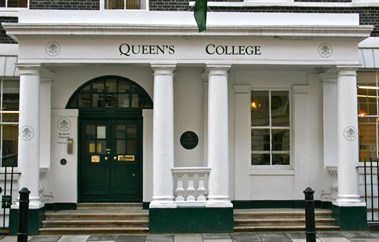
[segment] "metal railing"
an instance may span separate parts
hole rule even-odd
[[[2,233],[6,233],[6,232],[9,228],[9,212],[12,204],[12,200],[13,186],[15,175],[19,175],[19,173],[14,172],[14,168],[17,167],[17,154],[10,154],[2,157],[2,172],[0,172],[0,175],[2,175],[3,179],[2,187],[1,188],[2,200],[1,207],[3,211],[2,214]]]
[[[379,164],[379,160],[372,160],[369,162],[363,162],[363,165],[358,166],[361,170],[363,167],[363,173],[359,172],[361,179],[360,184],[364,185],[362,190],[361,188],[361,195],[363,189],[364,198],[366,203],[367,209],[367,220],[369,224],[379,224],[379,202],[378,198],[379,190],[378,182]]]

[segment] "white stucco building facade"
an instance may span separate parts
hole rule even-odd
[[[359,196],[357,166],[359,158],[357,103],[357,73],[364,58],[358,44],[369,36],[373,27],[360,25],[358,14],[230,13],[208,13],[207,31],[198,34],[192,12],[155,12],[133,11],[120,12],[84,11],[26,10],[19,13],[18,23],[2,23],[7,33],[18,42],[17,66],[20,79],[20,98],[18,154],[19,186],[31,189],[30,206],[37,211],[51,203],[69,207],[81,202],[143,202],[150,212],[150,231],[169,232],[186,223],[175,216],[176,211],[196,208],[194,213],[209,218],[203,220],[210,225],[220,215],[224,221],[219,231],[230,231],[233,221],[232,208],[260,206],[265,203],[269,207],[292,206],[305,198],[303,192],[307,186],[315,190],[315,200],[325,204],[330,203],[341,218],[355,216],[359,224],[365,226],[365,204]],[[371,39],[364,42],[369,49],[376,41]],[[158,218],[165,215],[169,218],[163,224]]]

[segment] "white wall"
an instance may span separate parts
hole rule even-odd
[[[235,157],[235,167],[234,200],[284,200],[303,199],[305,187],[311,186],[315,191],[315,198],[320,200],[322,192],[330,186],[324,184],[330,181],[329,175],[324,169],[322,151],[323,146],[322,107],[322,88],[319,75],[310,74],[306,71],[275,71],[271,71],[244,71],[236,72],[236,81],[234,90],[235,100],[235,123],[233,127],[235,131]],[[291,148],[291,166],[287,168],[265,169],[250,166],[250,146],[251,142],[250,129],[250,93],[251,89],[258,90],[273,89],[290,91],[292,104],[291,123]]]
[[[49,169],[43,177],[42,181],[42,185],[44,188],[43,195],[50,199],[46,202],[65,203],[77,203],[77,171],[78,166],[77,163],[78,121],[78,110],[60,109],[52,109],[51,129],[52,127],[51,134],[52,135],[51,142],[51,161]],[[67,148],[67,138],[69,137],[73,139],[73,153],[68,155]],[[68,128],[63,131],[59,129],[59,124],[62,119],[69,122]],[[64,165],[60,162],[63,158],[68,162]]]
[[[175,152],[174,157],[174,163],[175,167],[199,167],[206,166],[206,162],[204,159],[204,104],[205,100],[204,96],[204,84],[202,74],[204,72],[204,68],[188,67],[180,67],[175,70],[174,85],[174,148]],[[187,131],[193,131],[198,135],[199,141],[198,145],[193,149],[184,149],[180,143],[180,136]]]
[[[309,185],[316,191],[315,196],[317,200],[330,188],[331,180],[329,173],[325,170],[323,160],[323,148],[322,85],[320,76],[316,74],[309,74],[308,71],[262,70],[232,69],[229,74],[229,140],[231,196],[231,200],[285,200],[304,199],[303,190]],[[52,104],[53,108],[52,127],[52,151],[51,168],[43,180],[46,193],[53,192],[55,202],[77,202],[77,117],[64,108],[69,98],[75,90],[87,81],[93,78],[104,75],[118,75],[126,77],[136,82],[144,88],[153,97],[153,76],[150,66],[132,66],[126,65],[100,66],[65,67],[55,68],[55,74],[52,86]],[[292,105],[291,121],[292,135],[291,166],[287,169],[253,169],[250,165],[251,150],[250,119],[250,93],[251,89],[260,90],[265,89],[290,90]],[[204,81],[204,66],[180,66],[176,68],[174,80],[174,117],[175,167],[207,166],[206,156],[207,110],[207,85]],[[151,150],[152,132],[151,128],[152,122],[151,117],[152,113],[145,113],[146,119],[144,123],[144,189],[143,202],[151,201],[152,187],[151,173],[152,169]],[[62,117],[68,117],[72,122],[72,137],[74,141],[74,154],[68,156],[66,152],[66,146],[57,143],[56,122]],[[189,130],[193,131],[199,136],[199,144],[195,149],[189,150],[184,149],[180,143],[180,137],[182,133]],[[68,157],[68,164],[64,166],[60,165],[59,160]]]

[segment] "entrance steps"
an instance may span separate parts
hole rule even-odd
[[[234,209],[234,232],[244,232],[267,231],[305,231],[305,213],[304,209]],[[315,209],[316,231],[335,230],[339,230],[335,220],[332,216],[332,211],[327,209]]]
[[[50,235],[57,234],[61,235],[78,234],[128,234],[147,233],[149,221],[148,218],[148,210],[143,210],[141,203],[82,203],[77,205],[77,210],[49,211],[45,213],[45,218],[40,229],[40,235]]]

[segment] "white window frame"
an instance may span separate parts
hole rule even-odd
[[[100,0],[100,10],[111,11],[124,11],[131,10],[135,11],[142,10],[149,10],[149,0],[139,0],[141,1],[140,5],[141,3],[141,8],[139,9],[106,9],[105,6],[105,1],[107,0]],[[127,0],[124,0],[124,4],[125,2]]]
[[[272,128],[271,121],[272,123],[271,114],[271,109],[269,109],[270,115],[270,121],[269,119],[270,125],[268,126],[252,126],[251,121],[251,111],[250,114],[250,134],[253,130],[264,129],[270,129],[268,130],[277,129],[289,129],[289,139],[290,137],[289,146],[289,151],[284,153],[289,155],[289,165],[272,165],[272,136],[270,131],[270,165],[253,165],[251,157],[252,154],[259,154],[259,151],[253,152],[251,148],[252,144],[250,143],[250,167],[252,168],[252,172],[262,170],[268,170],[269,174],[274,170],[281,170],[280,173],[281,175],[284,170],[288,170],[288,175],[293,175],[293,169],[292,171],[293,163],[293,139],[292,134],[293,130],[292,123],[293,123],[292,116],[292,93],[290,89],[281,89],[265,88],[267,89],[262,88],[258,89],[255,88],[250,90],[250,110],[251,108],[251,98],[252,92],[257,91],[265,91],[269,92],[269,97],[271,97],[271,93],[278,91],[283,91],[288,93],[289,111],[289,126],[281,127],[276,127]],[[269,98],[270,106],[271,108],[271,98]],[[250,136],[250,141],[251,143],[251,134]]]

